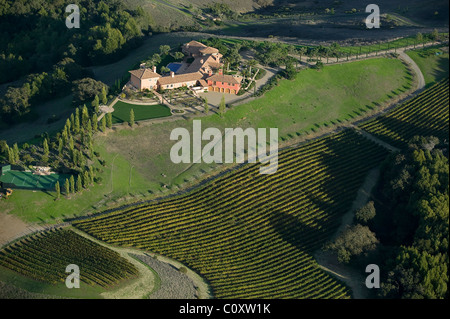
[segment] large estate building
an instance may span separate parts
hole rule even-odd
[[[182,51],[185,55],[184,61],[180,63],[172,63],[168,66],[171,70],[170,75],[164,76],[158,74],[155,67],[151,70],[145,67],[140,69],[129,71],[131,75],[130,84],[138,90],[151,89],[155,90],[160,89],[173,89],[181,87],[198,87],[205,90],[234,94],[237,94],[241,88],[242,77],[223,74],[223,67],[222,56],[218,49],[210,47],[196,41],[192,41],[182,46]]]

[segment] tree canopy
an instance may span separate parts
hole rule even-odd
[[[384,258],[383,262],[386,276],[382,281],[382,289],[381,296],[392,298],[448,298],[448,269],[449,259],[448,252],[449,230],[449,177],[448,144],[444,145],[435,137],[415,137],[410,141],[408,149],[402,152],[391,155],[383,165],[378,197],[383,199],[383,209],[377,209],[377,215],[374,219],[374,230],[381,242],[393,252],[389,258]]]

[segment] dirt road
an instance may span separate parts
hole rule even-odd
[[[341,264],[337,261],[336,255],[330,252],[319,250],[314,255],[314,257],[318,263],[320,268],[341,280],[352,289],[353,298],[358,299],[364,299],[368,297],[369,290],[365,285],[364,270],[360,272],[349,266]],[[377,181],[380,173],[379,169],[377,168],[369,171],[362,186],[358,191],[357,196],[351,207],[348,211],[342,218],[341,224],[331,240],[335,239],[346,227],[352,224],[354,214],[356,210],[365,205],[370,197],[371,192]]]
[[[402,59],[410,65],[417,76],[418,83],[417,84],[417,90],[421,90],[425,88],[426,83],[425,82],[424,76],[420,69],[414,60],[412,59],[406,54],[404,49],[402,49],[398,52],[401,59]]]

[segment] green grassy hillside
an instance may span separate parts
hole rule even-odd
[[[404,65],[398,60],[381,58],[325,67],[321,72],[310,69],[300,72],[294,81],[282,80],[280,84],[261,98],[246,104],[233,107],[223,117],[213,114],[202,118],[202,128],[215,127],[223,131],[227,127],[279,128],[279,134],[283,139],[310,134],[349,121],[375,107],[374,102],[382,103],[412,84]],[[170,133],[174,128],[185,127],[192,132],[192,121],[179,120],[146,126],[136,127],[132,130],[125,129],[105,135],[99,134],[95,139],[95,148],[107,163],[104,168],[97,161],[92,164],[100,169],[101,183],[80,194],[76,194],[71,198],[62,198],[56,202],[52,193],[17,191],[9,200],[0,202],[0,210],[11,213],[29,221],[46,221],[55,222],[64,217],[83,214],[112,205],[118,205],[126,199],[135,201],[153,194],[160,195],[169,191],[175,192],[215,171],[219,168],[217,164],[173,164],[170,159],[170,150],[175,141],[170,141]]]
[[[421,70],[424,76],[427,87],[428,86],[432,85],[449,76],[449,58],[448,47],[431,47],[433,48],[428,48],[409,51],[407,53],[417,64]]]

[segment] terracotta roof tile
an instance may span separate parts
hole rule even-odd
[[[200,86],[205,87],[209,86],[208,85],[206,81],[202,79],[200,80],[199,81]]]
[[[197,41],[193,40],[188,43],[189,47],[197,47],[206,48],[207,46],[202,43],[201,43]]]
[[[203,75],[202,74],[198,72],[193,72],[195,73],[178,74],[173,76],[174,77],[170,76],[161,77],[158,81],[160,85],[165,85],[179,83],[183,83],[202,79]]]
[[[227,75],[215,74],[210,77],[206,80],[220,82],[224,83],[237,84],[241,84],[242,80],[242,77],[236,77],[231,75]]]
[[[128,72],[140,79],[158,78],[162,76],[156,73],[155,73],[148,69],[139,69],[135,70],[132,70]]]
[[[198,72],[200,70],[205,67],[218,68],[222,65],[215,60],[215,58],[210,55],[209,56],[201,57],[197,57],[191,64],[187,69],[185,72],[188,73]]]
[[[219,50],[215,48],[211,47],[208,47],[201,49],[198,51],[204,54],[208,54],[219,53]]]

